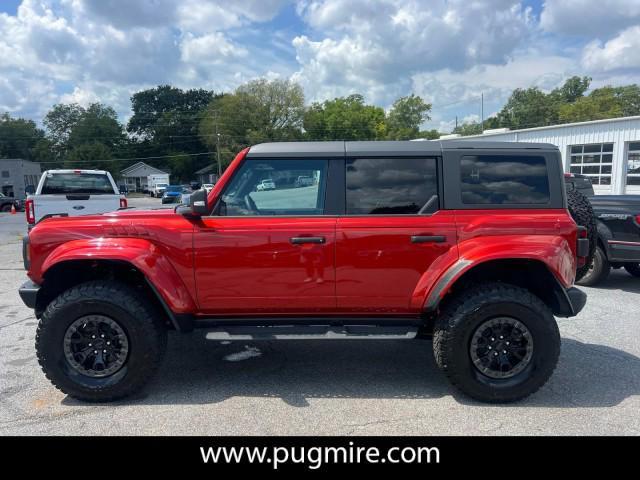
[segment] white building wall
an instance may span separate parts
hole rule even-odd
[[[612,193],[616,194],[633,193],[640,194],[640,186],[632,186],[626,187],[627,159],[628,143],[634,141],[640,141],[640,117],[626,117],[617,119],[595,121],[511,131],[503,133],[477,135],[457,138],[462,141],[468,139],[494,141],[535,142],[550,143],[558,146],[562,155],[564,169],[568,173],[570,160],[569,149],[571,145],[603,143],[613,143],[612,187],[594,185],[595,193]]]

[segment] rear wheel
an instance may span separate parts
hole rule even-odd
[[[525,289],[505,284],[492,283],[467,289],[445,307],[436,323],[434,333],[434,353],[436,362],[455,386],[466,394],[480,401],[495,403],[517,401],[537,391],[548,379],[555,368],[560,353],[560,336],[556,321],[548,307],[538,298]]]
[[[576,282],[584,277],[589,270],[596,249],[597,241],[597,231],[596,218],[592,207],[587,197],[577,190],[569,190],[567,193],[567,200],[569,212],[577,225],[587,228],[587,237],[589,240],[589,251],[583,266],[576,269]]]
[[[11,210],[11,205],[9,204],[5,204],[1,206],[0,209],[1,212],[10,212]]]
[[[132,394],[144,386],[159,366],[166,348],[166,330],[156,309],[137,291],[125,285],[108,281],[93,281],[76,286],[63,293],[49,304],[42,316],[36,333],[36,349],[39,362],[47,378],[61,391],[80,400],[96,402],[112,401]]]
[[[593,286],[605,280],[610,273],[611,267],[605,253],[601,247],[597,246],[591,263],[586,273],[577,283],[583,286]]]
[[[625,270],[632,275],[636,277],[640,277],[640,264],[638,263],[626,263],[624,266]]]

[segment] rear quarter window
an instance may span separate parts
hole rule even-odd
[[[114,194],[114,188],[106,174],[80,173],[50,173],[45,176],[41,194]]]
[[[550,200],[550,193],[547,167],[545,157],[539,156],[498,155],[464,155],[460,161],[461,199],[463,204],[474,205],[504,205],[547,204]]]

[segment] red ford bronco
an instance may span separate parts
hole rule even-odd
[[[124,397],[143,387],[160,364],[167,342],[167,330],[187,332],[201,328],[209,339],[258,340],[323,338],[402,339],[432,337],[436,362],[456,387],[472,397],[486,402],[507,402],[522,398],[541,388],[556,366],[561,340],[554,316],[573,317],[584,307],[586,295],[571,285],[590,245],[568,212],[560,155],[557,147],[546,144],[435,142],[322,142],[261,144],[241,151],[212,190],[192,193],[189,205],[167,210],[128,210],[92,216],[49,218],[38,223],[24,240],[24,263],[30,280],[19,289],[22,298],[40,320],[35,344],[39,361],[50,382],[69,395],[86,401],[108,401]],[[275,188],[255,188],[267,177]]]

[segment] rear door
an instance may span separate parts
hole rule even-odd
[[[93,173],[77,171],[69,171],[65,172],[49,172],[44,174],[37,194],[34,199],[34,205],[36,220],[40,220],[45,216],[51,214],[65,214],[72,216],[102,213],[118,210],[120,206],[120,195],[111,177],[105,173]]]
[[[455,255],[456,238],[454,217],[452,213],[440,209],[439,184],[438,180],[439,160],[436,156],[395,157],[367,155],[367,156],[347,158],[345,168],[345,215],[339,218],[336,229],[336,267],[337,309],[342,312],[366,312],[386,314],[415,314],[420,311],[422,294],[420,287],[426,277],[438,275],[441,271],[440,263],[445,261],[448,256]]]

